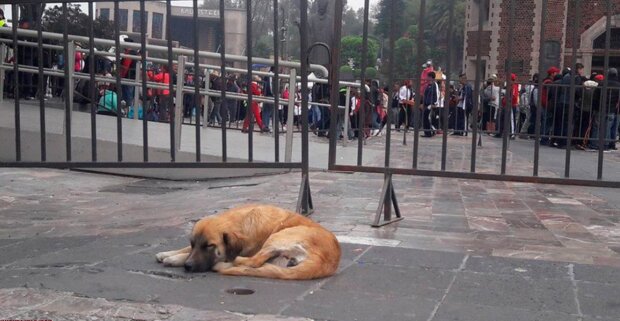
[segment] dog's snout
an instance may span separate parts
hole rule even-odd
[[[185,271],[190,272],[193,270],[193,263],[189,261],[187,261],[184,263],[184,267]]]

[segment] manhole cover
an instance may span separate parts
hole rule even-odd
[[[239,295],[250,295],[255,293],[255,291],[251,289],[241,288],[234,288],[230,289],[227,289],[226,292],[230,294]]]

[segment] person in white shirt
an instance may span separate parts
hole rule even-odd
[[[409,125],[408,121],[411,107],[413,106],[413,102],[414,94],[412,91],[412,85],[410,80],[406,80],[399,90],[399,99],[400,109],[399,120],[396,126],[396,130],[400,132],[400,126],[404,123],[408,129]]]

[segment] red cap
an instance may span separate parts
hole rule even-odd
[[[511,80],[514,81],[515,81],[517,77],[516,74],[512,73],[514,74],[511,74]]]
[[[548,74],[550,75],[555,73],[556,74],[560,72],[560,71],[561,70],[556,67],[550,67],[547,71]]]
[[[604,76],[600,74],[598,75],[596,75],[595,78],[596,81],[600,81],[599,82],[604,80]]]

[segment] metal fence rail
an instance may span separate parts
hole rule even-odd
[[[307,102],[308,71],[314,71],[320,78],[330,75],[325,67],[318,65],[310,65],[307,58],[308,42],[304,37],[307,33],[307,0],[301,1],[302,12],[300,16],[301,54],[299,63],[281,60],[252,57],[251,0],[247,0],[247,22],[246,56],[231,55],[225,52],[226,36],[222,31],[220,53],[199,51],[197,0],[193,4],[193,15],[191,19],[194,37],[194,49],[174,48],[169,24],[167,24],[167,46],[156,46],[147,44],[146,37],[147,33],[145,1],[140,1],[140,43],[120,42],[119,23],[115,23],[115,40],[93,38],[93,3],[110,1],[88,1],[90,37],[71,36],[67,17],[69,1],[54,1],[62,4],[64,30],[63,34],[44,32],[41,25],[42,14],[36,18],[37,30],[18,29],[15,22],[11,29],[0,27],[0,43],[12,47],[15,58],[22,51],[32,47],[37,51],[39,62],[36,67],[21,63],[16,59],[10,64],[5,63],[3,57],[0,67],[0,77],[4,86],[6,70],[13,71],[13,90],[15,114],[15,160],[0,162],[0,167],[96,168],[221,168],[236,169],[247,168],[292,169],[301,170],[302,177],[297,212],[311,214],[313,205],[310,190],[308,160],[308,139]],[[195,122],[195,162],[178,162],[176,155],[180,147],[181,105],[178,99],[175,107],[170,109],[170,162],[149,162],[148,151],[149,142],[148,121],[146,115],[150,102],[145,95],[149,89],[168,89],[169,94],[165,101],[159,102],[172,104],[173,92],[177,92],[177,98],[185,92],[194,94],[194,106],[200,106],[200,96],[218,97],[224,103],[230,99],[247,101],[249,107],[254,102],[268,102],[276,104],[293,104],[292,100],[283,102],[278,98],[253,97],[251,90],[244,94],[227,93],[224,86],[218,91],[201,88],[199,82],[195,81],[193,86],[185,86],[181,78],[175,87],[171,79],[167,85],[148,81],[147,60],[167,65],[170,76],[174,66],[179,66],[180,77],[185,71],[185,57],[193,57],[193,69],[198,72],[201,68],[220,69],[222,77],[228,72],[244,71],[249,88],[253,75],[266,75],[252,70],[252,63],[257,62],[273,66],[275,79],[288,79],[294,86],[297,81],[295,69],[300,68],[301,89],[306,93],[302,96],[301,125],[302,149],[301,162],[292,162],[289,158],[281,162],[279,152],[279,135],[274,135],[275,154],[273,162],[255,162],[253,158],[253,125],[252,112],[248,113],[250,128],[248,135],[248,162],[228,162],[227,128],[222,122],[222,162],[201,162],[201,121]],[[20,76],[37,75],[39,93],[43,92],[46,76],[63,77],[65,98],[65,139],[66,159],[60,162],[47,160],[45,119],[46,103],[43,93],[39,95],[40,127],[40,161],[23,161],[20,120]],[[97,147],[97,110],[95,82],[109,82],[115,84],[117,101],[116,123],[117,137],[117,162],[98,162]],[[91,116],[91,162],[72,161],[71,119],[73,111],[73,84],[76,79],[90,80],[91,87],[88,94],[90,101],[88,105]],[[124,160],[123,149],[122,116],[120,110],[123,85],[138,89],[134,97],[143,97],[142,143],[143,153],[142,162],[129,162]],[[116,71],[121,70],[121,58],[131,58],[137,61],[136,79],[121,78],[119,72],[112,78],[95,75],[94,63],[97,56],[115,56]],[[66,58],[63,70],[53,70],[42,63],[44,50],[61,50]],[[76,51],[88,53],[90,68],[82,73],[73,71],[76,40],[88,47]],[[10,2],[14,18],[19,16],[19,5],[30,4],[44,5],[50,1],[28,1],[14,0]],[[225,0],[220,0],[220,27],[223,32],[225,26],[224,14]],[[219,59],[220,66],[200,64],[200,58]],[[227,66],[227,62],[241,62],[247,64],[247,70],[236,69]],[[97,45],[112,46],[116,49],[115,53],[95,51]],[[278,30],[278,1],[274,0],[274,30]],[[147,51],[167,54],[165,59],[147,57]],[[166,0],[166,17],[171,18],[171,0]],[[139,55],[126,54],[121,52],[125,48],[140,51]],[[280,74],[280,67],[292,68],[291,75]],[[114,3],[115,20],[119,15],[119,0]],[[137,118],[137,103],[133,111]],[[36,39],[35,43],[23,39]],[[326,78],[315,81],[327,82]],[[180,59],[173,59],[176,54]]]
[[[471,127],[457,128],[455,124],[450,124],[452,109],[446,105],[439,111],[441,146],[441,162],[440,169],[424,169],[419,167],[420,133],[426,129],[421,124],[423,115],[420,108],[422,95],[420,83],[425,80],[417,77],[421,74],[422,59],[421,54],[417,56],[415,76],[412,77],[415,95],[415,106],[410,108],[404,107],[407,112],[405,116],[409,123],[403,134],[403,145],[407,146],[407,135],[413,132],[412,157],[413,161],[410,168],[398,168],[391,163],[392,125],[394,121],[390,108],[387,114],[384,166],[363,166],[364,135],[361,133],[369,127],[364,121],[363,108],[358,116],[358,149],[356,165],[337,164],[337,146],[335,138],[330,141],[329,169],[337,171],[375,173],[382,173],[384,177],[383,189],[372,226],[382,226],[402,219],[399,209],[392,180],[392,175],[408,175],[537,183],[620,188],[620,181],[605,179],[603,172],[604,154],[602,145],[616,140],[614,136],[611,141],[604,138],[603,126],[599,126],[596,180],[571,177],[572,141],[587,142],[589,133],[581,126],[574,126],[573,119],[586,117],[580,108],[585,102],[575,102],[575,94],[589,89],[584,86],[577,84],[575,80],[576,72],[574,68],[570,71],[571,84],[543,84],[544,66],[545,19],[543,16],[540,35],[539,76],[536,86],[552,91],[568,91],[571,98],[566,110],[551,110],[548,115],[544,115],[545,121],[549,117],[560,119],[554,124],[559,130],[552,133],[543,121],[543,108],[539,108],[529,117],[534,117],[534,133],[526,134],[535,140],[532,175],[515,175],[507,172],[508,154],[511,148],[511,107],[500,113],[497,121],[500,125],[501,131],[487,129],[482,127],[480,117],[486,112],[480,98],[484,81],[480,66],[485,63],[481,61],[483,40],[480,35],[475,42],[475,79],[465,81],[473,85],[473,106],[471,110]],[[546,177],[540,175],[540,157],[541,139],[569,142],[564,146],[559,146],[565,149],[564,177]],[[469,162],[469,171],[447,170],[448,132],[469,133],[471,147]],[[501,159],[498,173],[478,173],[479,167],[477,160],[478,150],[482,143],[483,134],[494,134],[501,135]],[[390,36],[388,48],[389,58],[387,85],[390,90],[388,98],[394,94],[394,64],[395,34],[394,18],[389,23]],[[614,16],[614,7],[611,0],[607,0],[605,8],[606,24],[605,70],[609,69],[609,56],[611,31],[611,21]],[[508,34],[514,36],[515,32],[517,0],[504,0],[502,5],[508,7]],[[449,1],[449,18],[446,38],[447,42],[448,57],[452,56],[452,40],[455,2]],[[602,91],[601,105],[605,106],[611,92],[620,90],[609,85],[609,80],[607,76],[600,87]],[[511,76],[514,57],[512,41],[506,41],[507,59],[505,74]],[[507,76],[505,82],[506,93],[504,98],[509,107],[513,97],[512,87],[519,84]],[[427,18],[426,9],[427,1],[421,0],[417,26],[423,26]],[[428,33],[424,33],[424,28],[419,28],[419,33],[417,38],[418,52],[424,52],[425,42]],[[569,35],[575,44],[580,30],[580,22],[578,18],[570,28]],[[478,15],[478,35],[482,34],[483,28],[484,6],[480,5]],[[451,85],[450,74],[456,74],[448,59],[444,82]],[[580,16],[580,1],[575,1],[574,5],[569,8],[576,17]],[[576,44],[573,45],[572,60],[566,64],[573,67],[577,64]],[[394,8],[396,1],[387,1],[387,5],[392,14],[402,8]],[[543,91],[538,89],[537,104],[541,106]],[[363,38],[364,45],[368,40],[368,31],[364,27]],[[542,9],[546,13],[548,0],[543,0]],[[599,112],[598,121],[603,122],[603,112]],[[365,13],[369,7],[369,1],[365,1]],[[332,101],[332,116],[336,104]],[[367,48],[362,46],[362,56]],[[366,90],[361,87],[363,98]],[[565,126],[562,119],[569,119]],[[362,71],[361,79],[363,84],[364,75]],[[498,110],[505,109],[499,105]]]

